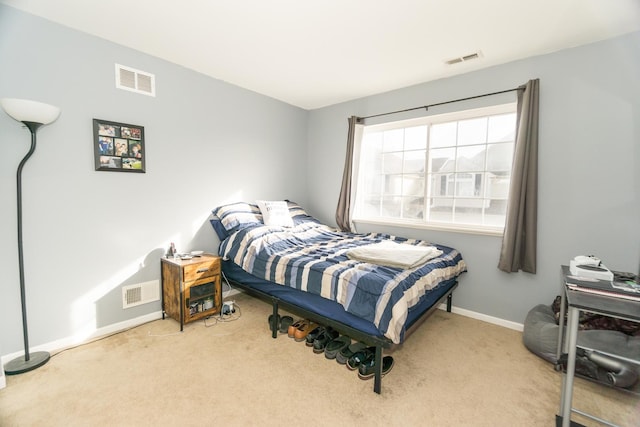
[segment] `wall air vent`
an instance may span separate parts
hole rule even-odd
[[[123,308],[124,309],[159,300],[160,298],[159,290],[160,288],[158,280],[151,281],[132,285],[125,286],[122,288]]]
[[[155,75],[118,64],[115,65],[116,88],[131,91],[142,94],[151,96],[155,96]]]
[[[451,65],[459,63],[468,61],[479,58],[482,56],[480,51],[474,53],[459,57],[454,58],[446,61],[444,62],[448,65]]]

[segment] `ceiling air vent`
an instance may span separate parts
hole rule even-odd
[[[481,52],[474,52],[476,53],[469,54],[464,56],[458,57],[445,61],[446,65],[451,65],[476,59],[481,57]]]
[[[130,91],[151,96],[155,96],[155,76],[152,74],[138,70],[118,64],[115,64],[116,82],[116,88]]]

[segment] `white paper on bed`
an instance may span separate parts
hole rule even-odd
[[[353,260],[391,267],[408,269],[413,268],[441,255],[443,252],[435,247],[431,246],[417,246],[397,243],[390,241],[383,241],[383,242],[357,247],[346,252],[347,257]]]

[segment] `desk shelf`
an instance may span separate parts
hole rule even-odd
[[[612,425],[606,421],[572,408],[573,385],[575,373],[575,365],[577,350],[577,335],[580,312],[589,312],[622,319],[634,322],[640,322],[640,302],[618,298],[598,295],[579,291],[569,290],[567,285],[570,274],[568,266],[562,266],[562,278],[560,319],[564,319],[565,311],[568,307],[568,317],[566,338],[563,343],[564,331],[564,322],[559,322],[558,359],[562,353],[567,354],[567,366],[563,378],[560,406],[560,414],[556,419],[556,424],[565,427],[580,425],[571,421],[571,413],[574,412],[602,423]],[[603,354],[635,364],[640,366],[640,355],[636,358],[622,358],[618,355],[596,349],[597,353]],[[624,388],[615,388],[620,391]],[[633,387],[639,387],[637,383]]]

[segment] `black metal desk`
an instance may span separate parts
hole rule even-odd
[[[567,338],[564,342],[564,351],[568,356],[566,372],[563,377],[560,408],[560,415],[562,422],[562,427],[568,427],[572,425],[580,425],[570,421],[572,411],[605,424],[614,425],[609,422],[572,408],[573,385],[575,373],[577,342],[577,336],[580,311],[589,312],[636,322],[640,322],[640,302],[618,298],[604,296],[578,291],[569,290],[566,283],[570,283],[570,272],[568,266],[562,266],[562,288],[561,292],[562,298],[561,304],[560,319],[564,318],[565,304],[568,308]],[[562,345],[563,324],[561,320],[558,344],[558,354]],[[626,359],[614,354],[608,355],[634,363],[640,364],[640,360]],[[599,350],[602,354],[607,354]]]

